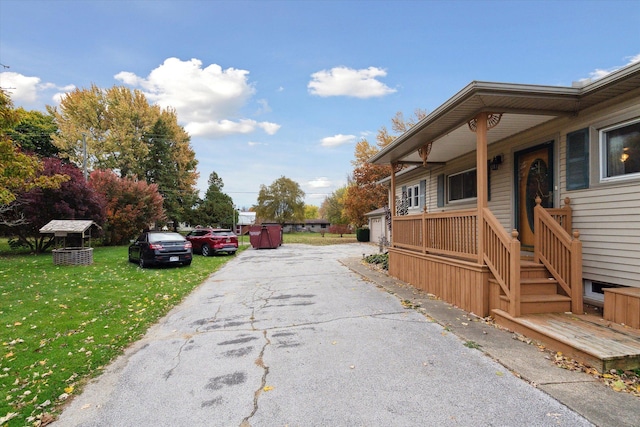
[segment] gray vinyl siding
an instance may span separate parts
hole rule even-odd
[[[599,129],[630,119],[640,117],[640,92],[635,97],[623,103],[583,114],[571,121],[563,131],[559,155],[561,200],[566,196],[570,197],[573,210],[573,228],[580,231],[580,239],[583,245],[583,279],[588,280],[626,286],[640,287],[640,178],[634,178],[612,182],[601,182],[599,167]],[[582,128],[590,127],[590,186],[586,189],[571,191],[566,191],[566,133]]]

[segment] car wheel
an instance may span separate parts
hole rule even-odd
[[[207,244],[203,244],[202,249],[201,247],[202,255],[206,257],[211,255],[211,249],[209,245]]]
[[[190,266],[192,262],[191,260],[187,261],[186,261],[182,264],[185,266]]]
[[[144,268],[143,269],[147,267],[147,265],[142,256],[140,256],[139,263],[140,268]]]

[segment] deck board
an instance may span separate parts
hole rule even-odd
[[[555,313],[529,314],[514,318],[499,309],[496,314],[508,320],[515,329],[526,336],[531,335],[537,339],[548,344],[549,348],[557,347],[561,350],[574,349],[572,353],[576,356],[585,355],[584,359],[592,364],[595,360],[600,361],[600,370],[604,370],[614,367],[624,367],[628,369],[640,366],[640,329],[627,328],[591,315],[576,315],[569,313]]]

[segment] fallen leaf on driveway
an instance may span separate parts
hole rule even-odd
[[[263,389],[263,391],[267,392],[272,390],[275,388],[272,386],[264,386]]]

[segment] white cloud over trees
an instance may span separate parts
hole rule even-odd
[[[220,137],[232,134],[247,134],[260,130],[270,135],[276,134],[281,125],[269,122],[262,122],[242,117],[241,110],[255,93],[255,89],[248,79],[249,71],[232,68],[223,69],[215,63],[203,68],[202,60],[194,59],[185,62],[177,58],[167,58],[162,64],[150,72],[147,77],[141,77],[126,71],[118,73],[114,77],[125,84],[142,90],[149,100],[165,108],[172,107],[177,111],[179,119],[184,125],[186,130],[193,136]],[[264,107],[264,100],[260,103]]]
[[[337,134],[330,137],[326,137],[321,140],[321,146],[326,147],[335,147],[351,143],[356,140],[356,135],[349,135]]]

